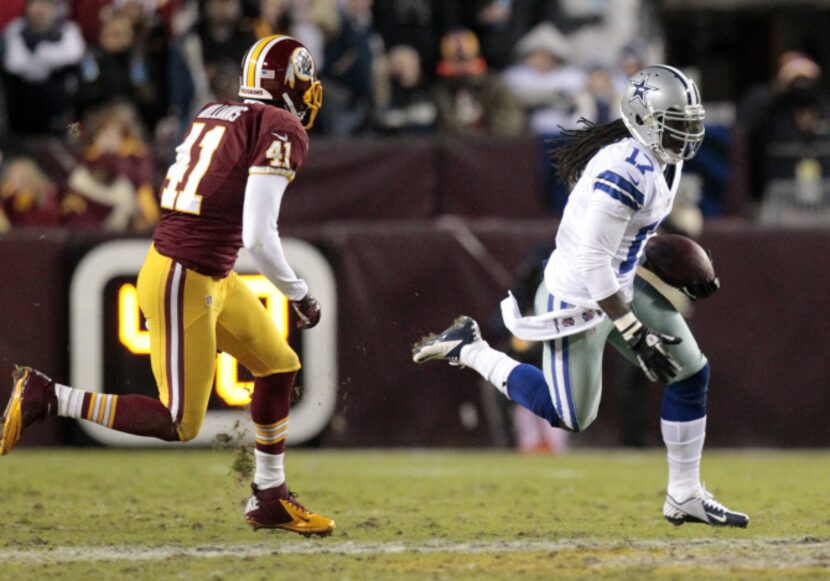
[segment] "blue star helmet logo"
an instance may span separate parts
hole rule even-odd
[[[645,97],[649,92],[658,90],[659,88],[648,85],[648,74],[646,77],[638,82],[632,81],[632,85],[634,88],[634,92],[632,96],[629,100],[639,99],[643,106],[646,106]]]

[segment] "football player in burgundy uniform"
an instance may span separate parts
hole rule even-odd
[[[303,45],[289,36],[270,36],[255,43],[242,61],[240,101],[208,103],[194,118],[162,185],[161,199],[162,215],[138,280],[139,301],[151,336],[151,364],[159,391],[159,400],[141,395],[112,395],[88,392],[58,384],[31,368],[18,368],[14,390],[3,418],[0,454],[9,453],[25,428],[48,414],[87,419],[116,430],[173,441],[187,441],[198,435],[212,390],[216,350],[228,352],[249,369],[255,378],[251,406],[256,442],[256,467],[253,490],[244,514],[252,527],[280,528],[304,534],[330,534],[335,521],[311,512],[296,501],[286,486],[283,463],[291,393],[300,361],[256,297],[232,270],[240,247],[248,249],[259,269],[288,299],[301,329],[313,327],[320,319],[320,308],[303,279],[297,277],[285,258],[276,226],[283,194],[304,161],[308,150],[307,128],[311,127],[322,103],[322,90],[311,55]]]

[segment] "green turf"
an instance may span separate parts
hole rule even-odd
[[[830,454],[823,452],[707,452],[703,477],[719,500],[752,516],[748,530],[715,529],[699,525],[670,526],[661,516],[666,467],[662,452],[580,452],[565,456],[524,456],[511,453],[388,451],[290,451],[286,460],[290,483],[310,509],[335,518],[339,526],[333,537],[308,539],[277,531],[250,532],[241,517],[248,491],[231,470],[237,454],[226,450],[61,450],[45,451],[20,450],[0,460],[0,578],[238,579],[493,578],[543,578],[588,575],[595,577],[736,578],[830,577],[830,508],[827,501]]]

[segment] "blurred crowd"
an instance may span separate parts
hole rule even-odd
[[[330,137],[422,135],[477,136],[555,135],[583,118],[599,124],[617,118],[620,95],[628,76],[645,64],[664,60],[664,39],[651,0],[179,0],[1,0],[0,17],[0,233],[16,224],[65,225],[116,231],[138,231],[150,227],[159,216],[155,193],[175,147],[194,112],[211,99],[236,99],[239,63],[245,51],[260,37],[288,33],[304,43],[315,58],[325,88],[324,105],[313,132]],[[822,74],[818,65],[800,52],[782,56],[782,72],[770,84],[754,89],[738,109],[738,136],[745,139],[748,168],[745,189],[758,202],[767,195],[809,205],[823,199],[824,163],[814,147],[827,130],[825,106],[812,88]],[[770,185],[767,139],[808,142],[812,150],[800,153],[790,186]],[[769,131],[769,116],[775,117],[775,131]]]
[[[454,136],[552,134],[584,117],[600,123],[616,118],[620,91],[627,76],[648,60],[660,59],[663,44],[646,2],[631,0],[587,3],[570,1],[510,0],[4,0],[0,5],[0,150],[2,154],[0,233],[14,224],[64,225],[130,232],[150,227],[159,216],[154,191],[192,114],[209,100],[237,98],[238,68],[243,54],[259,37],[288,33],[304,43],[316,59],[326,99],[314,132],[328,136],[437,134]]]

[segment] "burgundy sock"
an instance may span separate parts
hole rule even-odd
[[[285,449],[285,438],[287,433],[288,419],[292,391],[296,372],[275,374],[255,379],[250,409],[252,418],[255,424],[256,449],[267,454],[282,454]]]
[[[168,409],[159,400],[141,395],[112,395],[92,393],[85,393],[82,410],[83,418],[100,423],[115,430],[136,435],[154,437],[167,441],[180,441],[179,436]]]

